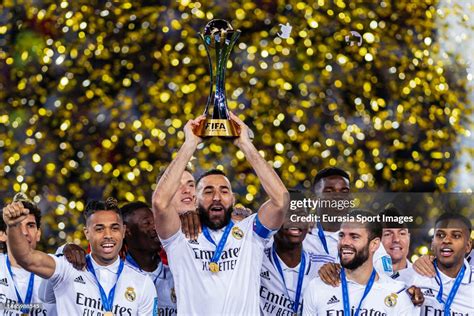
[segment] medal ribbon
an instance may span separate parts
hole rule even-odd
[[[434,260],[434,265],[436,273],[436,277],[439,284],[440,284],[440,288],[437,297],[438,302],[442,304],[444,304],[445,308],[444,309],[444,314],[445,316],[449,316],[450,314],[450,308],[453,302],[455,296],[460,286],[462,280],[464,276],[466,268],[464,264],[463,267],[462,267],[455,280],[452,288],[449,294],[448,295],[446,302],[445,303],[442,297],[443,297],[443,285],[441,277],[438,269],[436,260]]]
[[[136,268],[139,269],[140,272],[145,273],[151,277],[152,277],[152,273],[147,272],[142,270],[141,268],[135,260],[130,254],[131,253],[127,253],[126,256],[125,260],[131,265]],[[161,273],[161,271],[164,271],[165,274],[166,272],[164,270],[163,265],[160,261],[158,264],[158,265],[161,269],[160,268],[160,272],[158,272],[156,276],[153,280],[154,285],[155,284]],[[163,278],[166,278],[166,274],[165,277]]]
[[[341,280],[342,288],[343,300],[344,312],[344,316],[351,316],[351,311],[350,307],[349,298],[348,287],[344,268],[341,268],[340,276]],[[376,274],[376,273],[375,269],[373,269],[370,277],[366,286],[364,293],[354,314],[354,316],[358,316],[359,312],[359,311],[364,300],[370,291],[372,287],[375,280]]]
[[[318,235],[326,253],[329,254],[329,252],[325,235],[324,236],[324,231],[321,223],[319,222],[317,223],[318,231]]]
[[[295,314],[297,314],[300,303],[303,281],[305,270],[306,260],[305,253],[303,250],[301,254],[299,273],[298,271],[298,279],[295,297],[292,309]],[[283,281],[283,282],[287,296],[291,299],[290,294],[289,296],[288,288],[286,284],[282,268],[276,253],[275,247],[273,245],[272,249],[272,253],[273,261]]]
[[[118,282],[120,276],[123,270],[124,266],[124,261],[119,259],[120,260],[120,264],[118,268],[117,274],[117,278],[114,285],[107,296],[96,275],[94,267],[93,267],[90,255],[87,255],[86,258],[87,270],[92,273],[94,277],[99,288],[100,293],[103,306],[106,311],[111,312],[112,312],[116,286]]]
[[[204,235],[206,239],[214,245],[216,246],[216,249],[210,262],[217,263],[221,255],[227,240],[232,227],[234,226],[234,224],[231,220],[228,225],[226,227],[222,237],[221,238],[218,244],[215,243],[210,234],[208,227],[204,225],[202,230]]]
[[[127,260],[129,264],[138,269],[141,273],[142,271],[141,267],[137,264],[134,258],[128,253],[126,255],[126,262]]]
[[[129,253],[126,254],[126,259],[125,259],[129,264],[138,269],[139,269],[140,272],[145,273],[151,277],[153,273],[150,273],[142,270],[141,268],[135,260]],[[160,266],[160,271],[158,272],[156,276],[153,280],[154,285],[160,276],[163,271],[164,275],[164,279],[166,279],[166,271],[164,268],[163,264],[160,262],[158,264],[159,268]]]
[[[7,268],[11,277],[17,297],[19,305],[20,304],[29,304],[31,303],[34,285],[34,274],[30,272],[30,275],[25,300],[23,301],[18,291],[15,280],[14,281],[13,273],[11,267],[11,263],[7,254],[6,258],[6,262]],[[29,313],[29,309],[28,308],[24,308],[20,310],[23,313]]]

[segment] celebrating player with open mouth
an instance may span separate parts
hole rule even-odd
[[[422,288],[425,299],[421,314],[427,316],[442,315],[446,316],[453,315],[474,315],[473,299],[474,297],[474,272],[464,256],[471,251],[471,243],[470,236],[472,229],[470,221],[465,217],[461,215],[453,213],[445,213],[438,218],[435,223],[435,230],[431,246],[433,252],[436,258],[434,261],[435,273],[435,277],[428,277],[419,275],[412,270],[413,276],[411,283]]]
[[[58,258],[30,248],[19,224],[29,215],[29,210],[20,202],[12,203],[3,209],[3,218],[7,226],[8,240],[8,246],[19,265],[25,269],[51,281],[53,285],[58,315],[94,315],[101,314],[105,316],[126,314],[131,315],[152,315],[156,303],[156,291],[152,281],[149,277],[138,272],[123,263],[118,255],[123,243],[125,228],[116,200],[110,199],[105,202],[97,201],[89,202],[85,209],[86,225],[84,231],[91,248],[91,253],[86,259],[88,268],[84,271],[77,270],[63,257]]]
[[[339,234],[338,251],[342,267],[340,275],[341,284],[335,288],[319,279],[314,279],[309,285],[305,292],[304,299],[303,315],[385,315],[416,315],[419,308],[415,308],[405,290],[405,285],[401,282],[395,281],[389,277],[376,271],[373,264],[373,256],[379,246],[382,233],[382,227],[380,223],[376,222],[362,224],[348,222],[341,225]],[[360,215],[367,216],[373,215],[367,211],[354,210],[349,213],[354,216]]]

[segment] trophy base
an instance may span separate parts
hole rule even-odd
[[[195,132],[196,135],[202,137],[211,137],[215,136],[227,138],[234,138],[239,136],[238,125],[234,121],[227,119],[205,119],[200,125]]]

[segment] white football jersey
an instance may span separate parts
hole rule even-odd
[[[383,274],[379,274],[379,279],[375,281],[370,291],[364,300],[359,311],[359,315],[410,316],[419,314],[419,308],[414,307],[408,294],[404,291],[405,285],[401,282],[395,281]],[[344,315],[342,286],[335,287],[325,284],[319,277],[310,282],[305,292],[304,298],[303,315],[320,316],[329,316]],[[354,314],[365,291],[366,285],[362,285],[350,280],[347,280],[350,307],[351,309],[350,314]]]
[[[305,248],[309,252],[313,253],[318,263],[318,269],[326,263],[331,262],[339,263],[338,250],[337,246],[339,237],[339,231],[335,232],[324,232],[329,253],[326,253],[323,244],[318,235],[318,229],[316,226],[309,235],[308,233],[303,243]],[[390,277],[393,273],[393,270],[391,258],[381,243],[380,246],[374,254],[373,259],[373,263],[376,270],[379,274],[384,274]]]
[[[408,284],[412,278],[412,263],[407,259],[406,258],[407,267],[403,269],[397,271],[392,274],[391,278],[397,281],[399,281],[405,283],[407,286]]]
[[[301,262],[294,268],[287,267],[283,261],[277,256],[285,278],[285,285],[277,268],[274,262],[272,254],[272,248],[266,248],[260,275],[261,282],[260,293],[260,305],[261,315],[293,315],[293,304],[296,296],[296,292],[298,281],[298,274],[301,266]],[[305,251],[305,269],[300,300],[300,304],[298,307],[298,316],[302,313],[303,294],[309,282],[317,276],[317,262],[311,254]]]
[[[92,273],[86,270],[81,271],[77,270],[63,257],[53,257],[56,263],[56,268],[53,276],[49,279],[53,286],[57,304],[58,315],[103,315],[105,311],[102,304],[100,292],[96,281]],[[116,286],[112,312],[116,315],[157,315],[157,301],[156,290],[151,279],[147,276],[139,273],[125,264]],[[118,258],[114,263],[108,266],[100,266],[90,257],[98,279],[107,295],[117,279],[117,273],[120,262]]]
[[[412,269],[410,269],[411,277],[411,281],[409,281],[409,285],[414,285],[421,288],[423,294],[425,299],[421,309],[421,315],[425,316],[443,315],[444,307],[443,303],[438,302],[437,298],[440,288],[437,278],[433,277],[432,278],[419,275]],[[450,312],[451,315],[474,316],[474,272],[466,260],[464,260],[464,265],[466,268],[463,278],[453,301]],[[439,272],[443,286],[443,300],[445,303],[455,281],[455,278],[450,278],[440,271]]]
[[[136,266],[134,262],[130,262],[126,256],[125,263],[126,265],[135,270],[150,277],[154,283],[157,292],[158,304],[158,315],[163,316],[171,316],[177,314],[176,299],[176,295],[175,291],[173,278],[170,270],[168,266],[160,262],[156,270],[152,272],[147,272],[142,270]]]
[[[470,265],[471,266],[471,270],[474,270],[474,249],[473,249],[466,258]]]
[[[21,310],[15,310],[11,304],[19,304],[13,280],[7,268],[7,255],[3,254],[0,254],[0,315],[3,316],[18,316],[22,315]],[[56,315],[55,310],[55,304],[43,304],[39,298],[38,291],[40,284],[43,279],[35,275],[34,280],[34,285],[32,294],[31,305],[39,305],[31,311],[29,315],[47,316]],[[25,300],[30,276],[30,272],[18,267],[11,267],[12,269],[13,275],[17,289],[23,301]]]
[[[218,263],[220,271],[216,273],[209,271],[209,263],[216,249],[215,245],[206,239],[203,233],[199,235],[197,241],[188,240],[180,230],[170,238],[162,241],[168,257],[168,262],[174,278],[177,300],[177,308],[180,315],[259,315],[260,271],[264,254],[264,247],[270,236],[270,231],[263,227],[254,214],[235,224],[229,235]],[[209,230],[214,241],[218,243],[222,237],[224,229],[215,231]]]

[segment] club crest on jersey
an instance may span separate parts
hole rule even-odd
[[[397,303],[398,294],[393,293],[384,298],[384,302],[387,307],[392,307],[396,305]]]
[[[133,287],[127,287],[127,288],[124,295],[127,300],[131,302],[133,302],[136,298],[136,294]]]
[[[232,229],[232,235],[235,239],[240,240],[243,238],[244,234],[243,232],[239,227],[235,226]]]
[[[172,302],[172,303],[176,303],[177,302],[176,291],[175,293],[175,288],[173,288],[175,287],[171,288],[170,294],[170,298]]]

